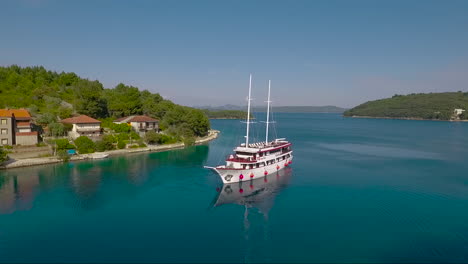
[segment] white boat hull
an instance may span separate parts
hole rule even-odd
[[[103,159],[108,157],[110,155],[106,153],[95,153],[93,154],[92,154],[91,158],[94,159]]]
[[[272,201],[280,189],[286,186],[289,182],[292,172],[291,168],[285,168],[266,176],[252,180],[237,183],[223,184],[221,188],[220,187],[216,188],[219,193],[214,203],[214,206],[219,206],[225,204],[234,204],[255,206],[265,212],[267,212],[272,206]]]
[[[292,162],[293,155],[290,155],[290,157],[284,160],[258,168],[248,169],[233,169],[218,167],[206,167],[211,169],[217,173],[225,184],[229,183],[233,183],[252,180],[264,177],[271,174],[275,174],[279,171],[289,166]]]

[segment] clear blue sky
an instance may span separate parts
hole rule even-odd
[[[178,103],[189,105],[243,104],[247,93],[249,72],[254,74],[254,104],[263,104],[268,79],[272,79],[275,105],[334,105],[349,107],[371,100],[390,96],[396,93],[430,92],[468,90],[468,1],[425,1],[344,1],[176,1],[88,1],[17,0],[0,2],[0,65],[18,64],[22,66],[41,65],[56,71],[72,71],[86,78],[99,80],[107,87],[113,87],[120,82],[159,93]]]

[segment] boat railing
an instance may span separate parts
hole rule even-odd
[[[254,157],[248,158],[243,158],[231,155],[226,157],[226,161],[237,162],[255,162],[258,160],[253,158]]]

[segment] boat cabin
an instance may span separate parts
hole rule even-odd
[[[241,144],[241,146],[234,149],[235,154],[229,156],[226,160],[227,163],[226,167],[230,168],[241,169],[251,169],[263,167],[267,165],[273,164],[289,158],[291,150],[291,144],[283,139],[279,139],[272,142],[262,142],[249,144],[249,147],[245,147],[245,144]]]

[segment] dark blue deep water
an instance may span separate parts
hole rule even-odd
[[[245,128],[237,120],[212,120],[212,127],[223,131],[218,139],[208,144],[180,150],[115,157],[100,161],[71,163],[0,171],[0,262],[285,262],[468,262],[468,123],[344,118],[336,114],[276,114],[277,134],[293,142],[295,159],[291,169],[263,180],[232,187],[227,193],[214,173],[203,169],[203,165],[217,165],[241,139]],[[259,122],[251,135],[260,139],[264,137]]]

